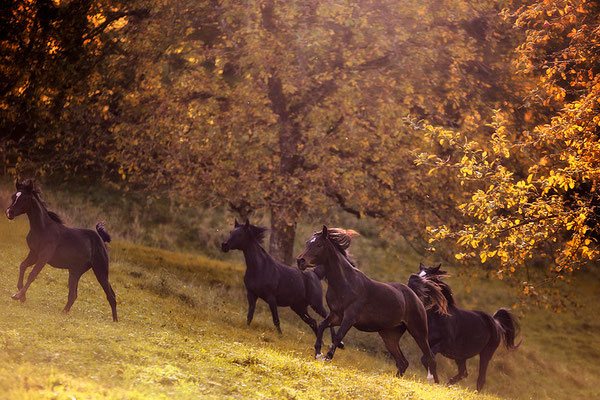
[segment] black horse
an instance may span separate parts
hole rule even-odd
[[[453,384],[468,376],[466,366],[466,360],[479,354],[480,358],[477,386],[479,392],[484,386],[487,368],[491,358],[502,340],[507,349],[516,349],[520,344],[515,345],[515,338],[518,333],[519,327],[516,317],[506,309],[499,309],[493,316],[483,311],[461,309],[456,304],[450,286],[442,280],[448,275],[446,271],[440,270],[441,264],[436,267],[425,268],[421,263],[419,276],[420,276],[439,285],[448,303],[447,314],[438,313],[436,305],[428,311],[429,342],[434,355],[439,353],[455,361],[458,367],[458,374],[450,379],[448,383]],[[409,287],[414,287],[413,282],[409,281]]]
[[[379,282],[371,279],[353,265],[346,251],[350,244],[351,238],[357,232],[340,229],[328,229],[324,226],[322,231],[316,233],[307,241],[305,250],[297,259],[298,267],[303,270],[311,266],[320,265],[327,279],[328,285],[326,297],[330,312],[323,322],[319,324],[315,346],[315,357],[320,356],[322,334],[325,328],[333,326],[341,326],[334,335],[333,344],[325,359],[329,360],[333,358],[336,348],[352,326],[362,331],[378,332],[395,360],[398,376],[402,375],[408,367],[408,362],[399,348],[399,340],[406,330],[413,336],[427,361],[426,367],[437,384],[438,380],[435,361],[427,340],[427,319],[425,307],[413,290],[400,283],[391,284]],[[444,299],[438,286],[418,277],[421,293],[429,293],[431,301],[443,309]]]
[[[249,306],[247,318],[247,324],[251,323],[258,297],[262,299],[269,305],[275,327],[281,333],[277,307],[290,307],[316,333],[317,323],[308,313],[308,305],[323,318],[328,314],[323,304],[323,291],[320,280],[314,272],[310,271],[301,272],[297,269],[281,263],[276,260],[263,249],[261,245],[266,233],[267,228],[251,225],[247,219],[246,224],[239,224],[236,219],[234,228],[230,233],[229,238],[222,243],[221,247],[224,252],[234,249],[242,250],[247,267],[244,278]]]
[[[11,298],[24,302],[26,298],[26,293],[29,287],[46,264],[69,271],[69,278],[68,283],[69,289],[68,300],[64,310],[68,313],[77,296],[77,288],[80,277],[91,268],[104,291],[112,310],[113,321],[117,322],[116,299],[115,294],[108,280],[109,266],[109,257],[105,242],[110,242],[110,236],[101,223],[96,224],[96,230],[68,228],[63,223],[59,216],[46,208],[39,189],[33,181],[28,179],[22,183],[16,182],[16,193],[12,195],[12,204],[4,211],[9,221],[22,214],[27,214],[30,224],[30,230],[26,238],[30,251],[26,258],[20,265],[17,287],[18,291]],[[24,274],[27,268],[35,264],[28,277],[27,282],[23,285]]]

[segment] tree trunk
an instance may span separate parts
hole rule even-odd
[[[279,207],[271,207],[271,228],[269,252],[273,257],[282,262],[289,265],[295,265],[295,255],[293,251],[296,226],[295,218],[290,217],[286,212]]]
[[[278,139],[280,162],[279,169],[284,182],[289,182],[291,177],[295,176],[297,170],[300,166],[299,147],[301,136],[300,127],[294,120],[294,115],[290,115],[289,105],[284,93],[282,81],[278,69],[278,65],[272,65],[270,72],[270,76],[267,83],[268,87],[268,96],[271,102],[271,109],[278,117],[279,132]],[[271,230],[269,251],[273,257],[289,265],[293,264],[295,256],[293,250],[296,226],[302,206],[302,202],[298,200],[297,187],[292,187],[288,184],[283,184],[276,192],[271,204]],[[274,35],[278,34],[273,0],[266,0],[262,7],[263,27]]]

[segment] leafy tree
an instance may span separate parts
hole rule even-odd
[[[446,140],[454,150],[458,150],[459,157],[449,160],[423,154],[419,159],[420,164],[434,161],[435,167],[450,167],[456,171],[462,184],[469,186],[474,181],[477,187],[460,207],[470,222],[458,230],[442,226],[431,229],[432,239],[455,238],[462,249],[455,258],[476,257],[483,262],[495,263],[499,278],[510,277],[522,284],[524,294],[538,296],[548,280],[564,279],[566,274],[599,258],[600,216],[599,178],[600,164],[600,54],[598,47],[600,36],[600,7],[597,2],[584,0],[573,2],[543,0],[522,7],[512,14],[506,12],[506,18],[513,20],[516,28],[525,31],[525,39],[519,47],[516,65],[522,73],[533,78],[536,86],[531,89],[526,99],[533,108],[541,103],[545,110],[546,120],[523,132],[518,140],[505,112],[498,112],[491,126],[494,131],[489,146],[466,138],[462,134],[428,124],[422,126],[433,141]],[[544,280],[534,280],[527,261],[533,258],[547,261]],[[515,168],[514,158],[522,161],[520,168]]]
[[[369,215],[381,218],[407,237],[419,237],[428,221],[448,221],[455,200],[447,190],[447,183],[414,167],[412,151],[423,137],[405,118],[411,113],[448,126],[459,126],[470,131],[480,131],[479,122],[488,117],[490,106],[504,103],[512,78],[504,68],[505,50],[514,46],[495,10],[495,2],[482,2],[476,7],[465,1],[345,1],[339,2],[303,1],[266,1],[223,1],[218,3],[182,1],[171,4],[156,4],[148,24],[129,35],[126,42],[140,64],[135,79],[140,85],[121,102],[122,119],[113,130],[117,146],[108,159],[122,164],[121,176],[161,193],[229,205],[244,215],[260,208],[271,212],[271,252],[282,260],[291,261],[295,224],[310,208],[337,205],[358,216]]]
[[[115,85],[121,92],[127,88],[127,80],[114,78],[115,64],[108,69],[102,62],[107,55],[119,51],[119,38],[126,18],[132,21],[142,19],[147,13],[144,8],[134,8],[129,1],[102,1],[80,0],[67,1],[35,0],[4,1],[0,11],[0,141],[3,148],[4,173],[8,172],[6,165],[11,166],[13,175],[18,169],[21,173],[66,176],[76,174],[90,177],[101,175],[107,170],[105,156],[111,142],[108,132],[110,125],[110,106],[116,95]]]

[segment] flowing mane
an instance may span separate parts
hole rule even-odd
[[[349,253],[348,250],[351,244],[352,238],[359,235],[359,233],[351,229],[347,230],[342,228],[328,228],[327,233],[327,237],[338,251],[343,255],[354,268],[356,268],[355,262]],[[322,235],[322,232],[317,232],[312,236]]]
[[[251,237],[255,239],[259,244],[263,244],[264,239],[265,239],[268,228],[260,226],[250,225],[249,226],[249,230]]]
[[[449,306],[455,306],[456,304],[453,295],[452,290],[448,284],[443,281],[444,277],[445,278],[449,276],[446,274],[442,274],[438,275],[426,275],[424,278],[433,282],[437,284],[441,289],[442,293],[446,299]]]
[[[41,206],[47,212],[51,219],[63,225],[65,224],[61,217],[56,213],[53,211],[48,210],[48,206],[47,206],[45,201],[42,198],[42,192],[39,186],[34,182],[33,188],[31,192],[35,198],[39,201]]]

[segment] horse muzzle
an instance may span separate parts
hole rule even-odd
[[[228,252],[230,249],[229,243],[225,242],[224,241],[221,245],[221,250],[224,252]]]
[[[5,214],[8,219],[11,220],[15,217],[13,216],[10,208],[9,208],[5,210]]]

